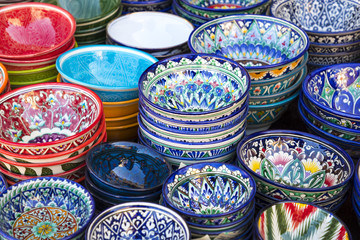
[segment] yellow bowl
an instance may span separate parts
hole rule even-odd
[[[122,117],[112,118],[105,118],[107,128],[108,127],[117,127],[124,126],[136,123],[137,121],[138,112],[136,112],[136,113]]]
[[[106,127],[107,137],[107,141],[111,142],[114,141],[131,141],[136,140],[137,136],[138,127],[138,123],[137,122],[132,124],[118,127]]]

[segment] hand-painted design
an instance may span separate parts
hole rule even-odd
[[[264,105],[264,109],[260,109],[258,110],[249,108],[249,113],[247,122],[249,126],[254,125],[271,124],[278,120],[285,112],[287,109],[288,105],[284,106],[274,107],[276,108],[265,109],[266,105]]]
[[[316,54],[316,53],[325,54],[345,53],[356,52],[354,51],[360,50],[360,42],[355,43],[357,44],[347,45],[338,45],[340,46],[334,45],[325,45],[324,43],[324,46],[319,45],[311,44],[309,48],[309,52]]]
[[[6,180],[4,176],[0,173],[0,194],[6,190],[8,185]]]
[[[276,204],[264,210],[256,221],[256,231],[258,235],[262,240],[279,239],[301,239],[305,240],[316,239],[341,240],[346,240],[350,239],[350,234],[345,226],[331,213],[312,205],[294,202],[285,202]]]
[[[360,58],[360,51],[352,51],[354,52],[337,54],[325,55],[327,54],[321,55],[309,54],[309,58],[308,62],[309,64],[325,66],[338,64],[345,63],[357,62]]]

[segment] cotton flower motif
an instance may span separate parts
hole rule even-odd
[[[324,187],[329,187],[333,186],[337,184],[337,176],[335,174],[327,173],[325,177]]]
[[[54,123],[56,127],[60,127],[58,128],[62,129],[66,127],[70,127],[71,125],[71,121],[69,116],[67,115],[69,114],[62,115],[61,113],[59,120],[59,121]]]
[[[301,161],[305,169],[305,171],[313,173],[320,171],[322,168],[320,162],[316,159],[305,159],[301,160]]]
[[[15,102],[13,102],[12,110],[16,113],[18,113],[22,107],[21,105]]]
[[[28,127],[33,130],[35,129],[39,129],[43,126],[45,125],[45,121],[43,119],[42,115],[41,114],[35,115],[35,117],[31,117],[31,125]]]
[[[271,155],[267,156],[267,159],[271,161],[275,166],[280,166],[284,167],[287,163],[293,160],[293,156],[287,152],[281,151],[277,152],[274,152],[273,155]]]
[[[18,130],[14,128],[15,129],[10,129],[8,130],[12,139],[13,142],[17,142],[19,141],[22,134],[22,130]]]
[[[81,108],[81,112],[82,110],[83,112],[87,110],[88,108],[87,102],[85,100],[79,104]]]
[[[255,156],[251,157],[250,156],[250,160],[248,166],[253,172],[255,172],[259,173],[260,169],[261,162],[261,158],[259,158]]]
[[[47,97],[46,101],[50,106],[54,106],[55,105],[57,101],[56,97],[52,94],[51,94]]]

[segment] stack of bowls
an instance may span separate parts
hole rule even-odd
[[[360,63],[351,63],[349,64],[342,64],[321,68],[310,73],[303,82],[302,90],[302,94],[299,99],[299,110],[302,118],[311,132],[317,135],[327,139],[342,147],[355,159],[360,158],[360,113],[359,109],[360,103],[359,97],[360,71]]]
[[[309,58],[309,65],[312,70],[319,67],[343,63],[355,62],[360,59],[360,23],[359,19],[360,11],[360,2],[349,0],[335,0],[330,3],[320,0],[274,0],[271,7],[271,15],[292,22],[306,31],[310,39]]]
[[[0,115],[2,131],[0,137],[0,172],[4,174],[11,184],[16,182],[41,176],[56,176],[80,181],[84,179],[85,162],[86,154],[92,147],[102,141],[106,141],[105,123],[101,101],[96,94],[83,87],[71,84],[59,83],[47,83],[45,84],[38,84],[17,89],[5,94],[0,97]]]
[[[9,92],[11,89],[10,82],[8,76],[8,72],[6,68],[3,64],[0,63],[0,96],[5,93]]]
[[[112,21],[107,28],[107,44],[114,45],[120,45],[135,48],[146,52],[159,59],[165,58],[180,54],[188,53],[187,39],[195,27],[189,22],[182,18],[169,13],[153,12],[139,12],[120,17]]]
[[[138,111],[138,82],[141,74],[151,65],[158,60],[147,53],[134,49],[120,46],[99,45],[81,47],[74,49],[63,54],[57,59],[56,67],[60,74],[60,81],[81,85],[94,91],[100,98],[103,102],[108,139],[110,141],[115,141],[136,140],[138,125],[136,115]]]
[[[269,6],[270,6],[271,0],[244,0],[246,1],[238,0],[199,0],[195,1],[189,0],[173,0],[173,7],[172,9],[174,13],[189,20],[191,22],[196,26],[198,26],[214,19],[232,15],[247,14],[265,14]]]
[[[205,54],[189,54],[177,56],[160,61],[147,69],[140,78],[139,85],[140,112],[139,117],[139,142],[153,148],[162,155],[176,168],[182,163],[189,164],[196,162],[224,162],[233,160],[237,144],[245,134],[246,124],[246,118],[248,111],[248,94],[250,86],[250,77],[244,68],[234,61],[221,57]]]
[[[129,202],[137,202],[141,201],[158,203],[161,195],[161,188],[166,178],[171,174],[171,169],[162,156],[151,149],[145,146],[136,143],[128,142],[115,142],[111,143],[104,143],[97,146],[90,150],[87,156],[87,173],[85,185],[96,200],[96,208],[100,211],[118,204]]]
[[[255,180],[257,188],[256,198],[256,206],[260,209],[270,204],[285,200],[309,202],[333,211],[335,211],[343,204],[347,197],[348,192],[351,187],[351,181],[354,171],[354,165],[350,156],[343,150],[337,146],[317,136],[301,132],[285,130],[275,130],[256,133],[248,136],[240,142],[237,151],[237,158],[238,164],[248,172]]]
[[[55,64],[56,58],[64,52],[71,49],[75,46],[75,41],[74,36],[76,25],[75,20],[69,12],[50,4],[40,3],[34,3],[22,3],[9,5],[0,9],[0,30],[2,37],[2,43],[0,49],[0,62],[4,64],[8,71],[10,82],[13,89],[18,87],[47,82],[55,82],[57,73]]]
[[[123,9],[123,13],[124,15],[129,13],[140,12],[148,12],[152,11],[161,12],[168,12],[171,10],[172,0],[138,0],[123,0],[122,3]],[[150,27],[154,27],[156,26],[152,26]]]
[[[164,183],[162,196],[163,198],[163,205],[177,212],[184,218],[190,229],[192,238],[198,238],[207,235],[212,239],[219,239],[226,240],[230,239],[245,240],[251,239],[252,228],[255,209],[254,199],[256,188],[254,180],[244,171],[238,167],[230,164],[218,163],[198,163],[183,167],[172,173]]]
[[[356,218],[357,216],[358,223],[360,226],[360,177],[359,179],[360,173],[360,161],[358,161],[355,171],[354,181],[352,195],[352,205],[355,212]]]
[[[238,15],[216,19],[202,25],[193,31],[189,39],[189,47],[192,52],[201,53],[210,53],[224,56],[238,62],[244,66],[249,73],[251,79],[250,102],[247,132],[265,130],[269,128],[271,124],[278,120],[290,104],[298,95],[298,89],[306,73],[307,51],[309,43],[308,38],[305,32],[293,24],[283,20],[268,16],[252,15]]]
[[[259,212],[254,224],[255,228],[253,240],[292,239],[311,240],[316,239],[339,240],[352,240],[351,234],[347,226],[337,217],[332,213],[324,209],[314,205],[301,202],[290,201],[288,202],[277,203],[263,209]]]
[[[43,2],[53,4],[58,6],[70,12],[74,17],[76,21],[76,28],[75,37],[77,42],[80,46],[89,45],[104,44],[106,36],[106,27],[109,22],[122,14],[121,0],[69,0],[65,1],[49,0],[35,0],[35,2]]]
[[[0,195],[0,238],[12,240],[19,239],[48,239],[79,240],[84,238],[85,232],[95,213],[94,202],[89,192],[81,185],[67,179],[51,177],[53,178],[40,178],[24,181],[8,188],[4,193]]]
[[[32,0],[0,0],[0,7],[3,7],[11,4],[20,3],[28,2],[32,2]]]

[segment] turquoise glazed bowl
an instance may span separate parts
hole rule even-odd
[[[252,81],[263,80],[269,79],[283,75],[290,72],[300,64],[309,46],[309,41],[305,32],[293,24],[283,20],[268,16],[254,15],[235,15],[213,20],[202,25],[193,31],[189,38],[188,44],[192,52],[214,54],[226,57],[236,61],[243,65],[248,71]]]
[[[310,73],[305,79],[302,86],[304,100],[314,113],[327,121],[353,129],[360,129],[360,95],[358,90],[360,82],[360,63],[352,63],[350,64],[342,64],[321,68]]]
[[[95,212],[93,199],[89,192],[82,186],[72,181],[61,178],[50,177],[48,178],[37,178],[20,182],[8,188],[0,197],[0,238],[12,240],[21,239],[57,239],[68,240],[81,239]]]
[[[344,195],[348,188],[354,172],[354,165],[350,156],[343,150],[334,144],[326,140],[314,135],[301,132],[285,130],[274,130],[256,133],[248,136],[239,143],[237,150],[237,158],[238,164],[242,167],[255,179],[257,186],[257,191],[263,195],[275,198],[279,200],[291,200],[311,202],[318,202]]]
[[[92,45],[90,46],[80,47],[66,52],[59,57],[56,62],[56,66],[61,76],[61,81],[81,85],[92,90],[100,97],[103,102],[119,102],[134,99],[138,97],[138,83],[140,75],[151,65],[158,60],[147,53],[137,50],[120,46],[100,45]]]
[[[190,240],[190,232],[184,220],[175,212],[158,204],[134,202],[136,203],[127,203],[115,206],[103,212],[98,216],[96,217],[87,230],[85,238],[87,240],[110,239],[155,239],[180,240]]]
[[[204,226],[211,225],[219,225],[231,223],[243,218],[250,208],[253,208],[253,202],[256,190],[255,183],[251,176],[241,169],[231,164],[217,163],[196,163],[198,164],[189,165],[178,170],[172,173],[164,183],[162,192],[163,196],[163,200],[167,206],[177,211],[188,222],[199,224]]]
[[[173,57],[160,61],[150,67],[141,75],[139,83],[139,94],[144,106],[148,107],[157,114],[172,119],[193,122],[208,122],[219,119],[225,119],[234,112],[238,112],[247,99],[250,86],[250,78],[245,68],[233,61],[225,58],[206,54],[187,54]]]

